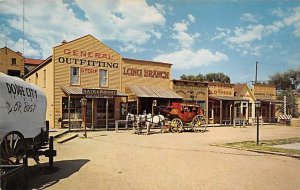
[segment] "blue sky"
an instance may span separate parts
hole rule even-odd
[[[277,72],[283,72],[293,68],[300,68],[300,1],[294,0],[289,1],[261,0],[198,0],[149,1],[139,0],[103,0],[99,1],[77,0],[67,0],[59,1],[47,0],[43,1],[37,0],[24,0],[25,19],[24,26],[24,55],[33,58],[46,58],[52,54],[52,48],[65,40],[69,41],[85,35],[90,34],[118,52],[124,57],[173,63],[172,72],[173,78],[177,79],[183,74],[206,74],[212,72],[222,72],[230,76],[232,82],[249,83],[255,79],[255,62],[258,61],[258,80],[265,81],[271,75]],[[23,52],[23,0],[0,0],[0,47],[7,46],[13,50]]]

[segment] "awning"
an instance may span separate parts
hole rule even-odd
[[[62,91],[68,95],[83,95],[83,89],[82,87],[72,86],[60,86]],[[117,94],[115,96],[127,97],[128,95],[124,93],[117,90]],[[107,90],[109,89],[94,88],[92,89],[99,90]]]
[[[249,100],[241,98],[242,97],[237,97],[223,96],[209,96],[209,98],[217,100],[228,101],[249,101]]]
[[[176,99],[182,99],[182,97],[175,92],[168,88],[161,87],[155,86],[137,85],[128,85],[127,88],[128,94],[133,93],[136,97],[143,98],[159,98]]]
[[[283,104],[283,101],[281,100],[267,99],[258,99],[258,101],[269,103],[276,104]]]

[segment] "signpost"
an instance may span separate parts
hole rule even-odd
[[[257,143],[255,144],[259,145],[259,112],[258,111],[261,106],[261,102],[260,101],[256,101],[258,102],[255,102],[256,111],[257,121]]]

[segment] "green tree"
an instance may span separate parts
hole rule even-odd
[[[297,102],[295,94],[292,92],[299,90],[300,80],[300,69],[292,69],[285,72],[281,73],[278,73],[280,72],[274,74],[269,77],[268,83],[271,84],[275,85],[277,90],[282,90],[282,92],[278,97],[279,100],[283,100],[285,95],[286,96],[287,108],[287,114],[291,114],[294,117],[298,117],[299,113],[297,107]],[[283,107],[281,107],[282,112],[283,111]]]
[[[219,82],[226,83],[230,83],[230,77],[224,74],[224,73],[219,72],[217,73],[210,73],[206,74],[206,81],[211,82]]]
[[[230,83],[230,77],[224,74],[224,73],[218,72],[220,73],[209,73],[205,75],[205,76],[201,74],[195,75],[186,75],[184,74],[180,76],[180,79],[183,80],[197,81],[202,82],[206,81],[211,82],[217,82]]]
[[[270,76],[269,79],[268,83],[270,84],[274,84],[278,90],[286,90],[290,89],[292,90],[299,89],[300,81],[300,69],[292,69],[288,71],[283,73],[275,73],[275,74]]]

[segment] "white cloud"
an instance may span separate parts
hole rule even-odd
[[[283,19],[283,23],[287,25],[288,26],[293,26],[295,28],[294,32],[293,32],[296,37],[300,37],[300,6],[295,8],[294,8],[292,13],[291,15],[286,17]]]
[[[173,25],[173,30],[174,32],[171,36],[171,38],[175,39],[179,45],[179,49],[186,48],[191,48],[192,46],[195,42],[201,35],[200,33],[190,34],[186,31],[188,31],[189,22],[184,20],[180,21],[182,22],[178,22]]]
[[[125,43],[123,47],[122,45],[120,48],[121,51],[126,52],[136,53],[140,52],[145,51],[145,49],[137,47],[137,45],[133,44]]]
[[[140,44],[147,43],[151,38],[158,39],[162,36],[160,30],[165,24],[165,19],[163,13],[163,6],[157,4],[153,6],[147,4],[144,0],[128,1],[124,0],[114,1],[107,0],[97,1],[91,1],[87,3],[83,0],[75,0],[77,4],[85,13],[86,20],[81,20],[76,17],[71,9],[67,8],[63,1],[39,1],[35,0],[31,1],[25,1],[25,36],[28,41],[38,43],[44,58],[52,54],[52,47],[60,43],[65,35],[69,41],[87,34],[91,34],[101,40],[115,40],[123,43]],[[0,12],[7,17],[7,21],[10,27],[22,31],[22,4],[17,0],[11,0],[1,4]],[[6,38],[11,38],[11,36],[6,36]],[[51,11],[46,11],[50,9],[51,7]]]
[[[259,21],[258,20],[255,15],[254,15],[250,13],[245,13],[239,18],[243,21],[246,21],[255,23]]]
[[[179,32],[183,32],[187,30],[188,28],[188,23],[187,23],[184,21],[180,22],[178,22],[173,25],[174,26],[173,29],[175,31],[179,33]]]
[[[194,50],[192,46],[202,35],[199,33],[188,33],[188,28],[190,24],[189,21],[183,20],[174,24],[172,29],[173,33],[170,37],[176,40],[176,44],[173,43],[170,45],[175,46],[176,51],[169,53],[160,52],[162,53],[153,59],[155,61],[172,63],[174,69],[183,69],[198,68],[204,65],[215,64],[213,63],[224,62],[228,60],[227,55],[219,52],[214,53],[207,49],[200,49]],[[192,23],[196,20],[194,18],[192,15],[188,15],[188,17]]]
[[[220,62],[226,62],[228,59],[227,55],[217,52],[214,53],[207,49],[200,49],[195,51],[188,49],[181,49],[181,50],[173,52],[173,53],[162,54],[158,56],[157,56],[152,60],[156,61],[172,63],[174,69],[183,69],[198,68],[202,66]]]
[[[188,17],[188,18],[190,21],[190,22],[194,23],[195,21],[195,17],[193,15],[189,14]]]
[[[218,32],[215,35],[211,40],[216,40],[220,39],[224,41],[222,42],[230,47],[228,48],[234,49],[239,52],[245,55],[249,54],[257,56],[261,54],[261,50],[266,46],[264,45],[255,45],[255,42],[259,41],[268,36],[277,32],[286,27],[291,26],[295,28],[293,32],[296,37],[300,37],[300,7],[295,7],[292,11],[289,16],[285,15],[281,20],[274,21],[274,22],[268,25],[258,24],[254,25],[252,24],[245,27],[237,27],[232,31],[229,29],[216,28]],[[279,14],[279,9],[275,11],[271,14]],[[246,17],[251,18],[251,16],[249,15]],[[243,16],[246,18],[245,13]]]
[[[271,10],[271,14],[273,15],[277,15],[276,16],[281,18],[285,16],[285,14],[283,10],[281,9],[283,8],[278,8]]]

